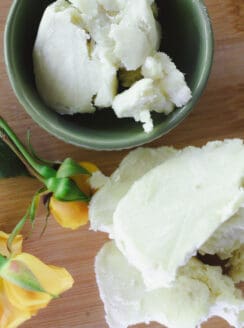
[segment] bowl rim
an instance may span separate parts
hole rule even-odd
[[[19,82],[18,76],[15,72],[15,66],[11,50],[13,27],[14,24],[10,24],[17,18],[15,17],[20,1],[18,0],[13,0],[5,25],[4,38],[4,59],[9,80],[12,88],[19,102],[34,121],[42,128],[55,137],[67,143],[80,147],[93,150],[109,151],[127,149],[144,145],[157,139],[168,133],[184,120],[189,115],[200,98],[204,90],[209,78],[213,62],[214,54],[214,36],[212,24],[208,12],[207,8],[203,0],[194,3],[198,6],[200,12],[203,17],[204,35],[204,42],[205,42],[202,69],[196,88],[194,92],[194,97],[184,106],[180,110],[176,118],[171,121],[166,125],[161,123],[160,125],[154,127],[153,131],[148,134],[143,132],[132,138],[126,137],[126,140],[122,139],[113,140],[101,139],[97,138],[97,140],[91,139],[90,137],[77,135],[45,119],[43,115],[31,102],[26,96],[22,86]]]

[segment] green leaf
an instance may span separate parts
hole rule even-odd
[[[17,156],[12,152],[8,146],[4,144],[4,143],[0,138],[0,179],[21,176],[30,176],[29,172],[28,171]]]
[[[72,159],[70,158],[66,158],[58,170],[57,174],[57,178],[68,178],[77,175],[81,174],[91,176],[91,173],[85,168],[80,165]]]
[[[23,263],[21,261],[9,259],[1,268],[0,271],[0,276],[7,281],[11,282],[11,283],[24,289],[29,291],[46,293],[53,297],[57,297],[53,295],[52,295],[45,290],[41,285],[38,280],[29,268]]]

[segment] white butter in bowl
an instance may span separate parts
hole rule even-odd
[[[155,2],[151,0],[118,0],[114,1],[102,0],[59,0],[47,7],[42,17],[34,47],[33,54],[34,69],[37,89],[39,93],[48,106],[61,114],[93,113],[100,108],[112,108],[118,118],[131,118],[142,123],[146,133],[153,131],[153,121],[151,117],[151,112],[163,113],[167,115],[173,111],[175,106],[182,107],[191,99],[191,92],[186,83],[184,76],[176,67],[167,55],[158,51],[161,43],[161,31],[158,23],[154,15]],[[121,89],[123,83],[119,78],[121,70],[130,74],[136,71],[140,72],[139,77],[128,87]]]

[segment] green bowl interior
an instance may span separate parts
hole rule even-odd
[[[162,50],[171,56],[179,69],[185,73],[186,79],[193,93],[193,98],[187,105],[174,111],[171,115],[153,114],[155,127],[152,133],[148,134],[143,132],[141,124],[136,123],[131,119],[117,119],[112,110],[98,110],[94,115],[88,114],[69,116],[61,116],[46,106],[38,94],[35,85],[32,62],[32,50],[38,27],[43,13],[47,5],[54,1],[47,0],[37,1],[33,4],[33,0],[15,0],[11,9],[6,26],[5,37],[5,58],[10,81],[20,102],[36,122],[50,133],[65,141],[76,145],[94,149],[116,149],[127,148],[140,145],[153,140],[169,131],[182,121],[191,110],[201,94],[207,81],[211,66],[213,50],[213,43],[211,25],[204,6],[201,1],[164,0],[158,1],[160,12],[160,21],[163,33]]]

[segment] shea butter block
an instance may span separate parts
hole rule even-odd
[[[240,291],[235,286],[233,281],[227,276],[223,275],[220,267],[215,267],[204,264],[195,258],[192,258],[185,266],[180,269],[174,282],[170,288],[160,288],[150,292],[146,287],[139,271],[133,267],[118,249],[114,242],[107,242],[96,256],[95,267],[97,281],[101,297],[104,303],[107,322],[110,328],[126,328],[139,323],[144,323],[157,322],[169,328],[194,328],[198,327],[209,318],[213,316],[219,316],[226,320],[231,325],[236,328],[243,328],[243,323],[241,315],[244,308],[244,302]]]
[[[242,292],[234,285],[244,281],[244,192],[243,188],[244,166],[244,141],[237,139],[210,142],[202,148],[190,147],[181,150],[165,147],[156,149],[140,148],[131,152],[126,156],[112,176],[107,178],[95,175],[91,177],[91,183],[100,186],[98,192],[92,198],[89,211],[91,229],[107,232],[112,241],[105,244],[96,257],[95,268],[100,295],[104,303],[107,322],[110,328],[125,328],[140,323],[157,322],[170,328],[196,328],[213,316],[223,317],[234,328],[244,328],[244,301]],[[157,74],[156,66],[153,74]]]
[[[62,6],[63,0],[49,6],[46,10],[40,25],[33,54],[36,82],[38,90],[41,95],[48,105],[53,108],[61,114],[90,113],[94,112],[95,108],[92,102],[93,96],[97,96],[96,102],[105,107],[111,105],[117,89],[116,71],[113,66],[104,59],[103,65],[100,58],[89,55],[93,45],[88,34],[85,29],[86,24],[82,19],[78,10],[70,6]]]
[[[228,140],[223,142],[212,142],[201,148],[190,147],[181,151],[175,156],[150,171],[137,181],[133,185],[126,195],[119,203],[114,214],[114,237],[117,245],[129,261],[141,272],[148,289],[170,286],[175,279],[179,267],[184,265],[210,237],[218,227],[236,213],[244,202],[243,178],[244,174],[244,147],[241,140]]]
[[[145,132],[150,133],[154,127],[151,112],[170,114],[176,106],[180,107],[186,104],[191,98],[191,92],[186,83],[185,78],[166,54],[159,52],[161,41],[161,29],[155,15],[156,6],[154,0],[70,0],[57,0],[45,9],[39,28],[33,51],[33,59],[36,84],[39,93],[48,106],[59,113],[71,115],[76,114],[93,113],[100,108],[106,108],[113,110],[118,119],[129,118],[141,123]],[[134,76],[132,83],[128,85],[120,76]]]
[[[140,271],[148,289],[170,286],[176,277],[178,269],[186,263],[194,255],[198,252],[202,254],[218,255],[223,261],[228,259],[243,245],[244,217],[243,211],[244,197],[243,187],[244,165],[244,149],[243,142],[237,139],[223,141],[211,142],[202,148],[188,147],[182,150],[177,150],[173,148],[163,147],[157,149],[141,148],[131,152],[127,155],[118,168],[92,198],[89,210],[91,229],[107,232],[130,263]]]
[[[123,160],[116,171],[107,180],[102,187],[95,194],[92,198],[89,208],[89,216],[91,229],[95,231],[101,231],[109,233],[112,237],[113,233],[113,216],[117,206],[121,199],[126,195],[133,183],[155,167],[161,164],[176,154],[178,152],[172,147],[162,147],[157,149],[147,148],[139,148],[130,152]],[[94,175],[91,179],[91,183],[98,178]]]

